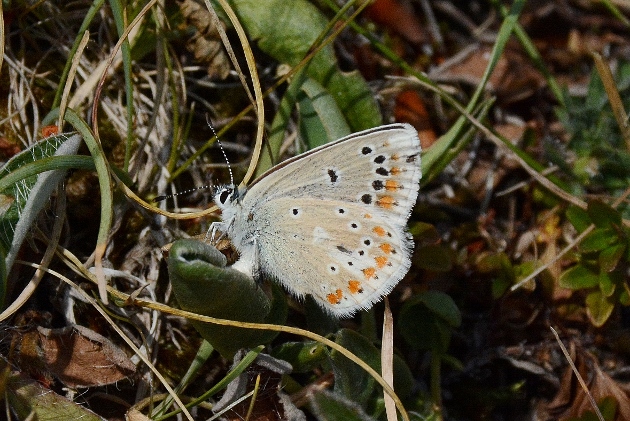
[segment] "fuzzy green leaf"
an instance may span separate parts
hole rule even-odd
[[[181,307],[185,310],[207,316],[238,321],[282,324],[286,320],[287,312],[286,301],[284,295],[277,285],[273,284],[269,294],[250,277],[238,271],[226,266],[226,258],[216,249],[200,241],[187,239],[175,241],[169,253],[168,264],[169,275],[175,295]],[[268,343],[276,336],[278,332],[234,327],[191,321],[202,337],[212,344],[225,357],[230,358],[238,349]]]
[[[354,400],[343,396],[338,393],[333,392],[323,389],[311,395],[310,404],[311,402],[311,409],[318,421],[335,421],[339,420],[350,421],[376,421],[374,417],[369,416]]]

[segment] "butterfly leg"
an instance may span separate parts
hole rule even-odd
[[[210,242],[212,244],[216,244],[227,235],[227,231],[228,225],[221,221],[213,222],[208,230],[206,234],[205,240]],[[217,237],[217,233],[220,232],[218,239]]]

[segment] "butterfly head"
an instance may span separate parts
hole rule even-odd
[[[232,208],[240,206],[241,202],[245,196],[246,188],[242,187],[238,187],[232,184],[226,184],[224,185],[215,187],[212,197],[215,205],[216,205],[225,213],[226,209]]]
[[[219,208],[224,209],[227,207],[232,206],[239,203],[244,194],[244,189],[241,189],[231,184],[216,187],[213,196],[214,202]]]

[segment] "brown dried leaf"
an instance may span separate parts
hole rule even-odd
[[[181,11],[188,24],[195,28],[196,32],[187,43],[186,47],[194,56],[196,61],[207,66],[207,71],[210,78],[224,79],[228,76],[231,67],[230,62],[223,48],[223,45],[219,33],[214,25],[210,14],[202,2],[198,2],[194,0],[185,0],[178,2]]]
[[[394,113],[397,122],[406,122],[411,124],[418,129],[418,133],[422,144],[422,149],[427,149],[438,139],[434,129],[430,116],[424,101],[417,91],[413,90],[403,90],[396,98]]]
[[[367,7],[365,12],[370,19],[396,33],[408,41],[414,44],[420,44],[424,42],[428,42],[429,38],[423,26],[418,19],[414,11],[408,3],[395,0],[376,0]]]
[[[125,420],[128,421],[151,421],[151,419],[136,409],[135,408],[131,408],[125,415]]]
[[[101,335],[87,328],[80,326],[72,326],[60,329],[37,328],[40,354],[42,361],[49,373],[56,377],[67,386],[75,388],[110,384],[123,379],[135,372],[135,366],[123,351]]]
[[[599,403],[605,398],[613,398],[617,403],[617,411],[615,419],[619,421],[630,419],[630,391],[626,386],[619,383],[602,371],[598,363],[591,355],[584,352],[579,352],[572,356],[579,373],[586,383],[588,389],[595,401]],[[580,418],[587,411],[593,412],[593,408],[585,391],[580,387],[579,383],[570,367],[567,367],[561,378],[560,388],[553,400],[542,409],[552,419]],[[540,417],[545,420],[548,417]]]
[[[542,76],[531,64],[529,60],[517,51],[507,49],[500,57],[488,82],[486,87],[490,92],[494,92],[502,101],[507,104],[519,101],[529,97],[547,83]],[[491,45],[477,45],[466,50],[451,59],[430,74],[432,79],[449,83],[458,82],[468,83],[474,86],[478,85],[488,65],[491,54]]]

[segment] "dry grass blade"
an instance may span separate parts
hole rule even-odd
[[[241,187],[246,186],[253,175],[255,171],[262,148],[265,121],[264,118],[264,108],[262,91],[257,71],[255,59],[246,34],[236,15],[228,3],[224,0],[218,0],[233,25],[237,33],[243,49],[254,89],[255,105],[254,111],[257,117],[257,129],[256,140],[249,168],[240,184]]]
[[[600,421],[605,421],[605,420],[598,407],[584,380],[575,366],[572,359],[564,345],[559,337],[558,333],[553,327],[549,326],[550,329],[554,335],[567,361],[570,365],[580,384],[580,385],[588,397],[593,409],[597,416]]]
[[[0,20],[0,68],[2,68],[4,58],[5,54],[5,34],[4,19]],[[3,7],[1,3],[0,4],[0,16],[4,16],[3,13]]]
[[[627,150],[630,151],[630,128],[628,125],[628,116],[624,108],[621,98],[611,71],[609,67],[604,61],[600,54],[594,52],[593,55],[594,62],[605,89],[614,115],[618,126],[625,141]]]
[[[68,100],[73,81],[74,81],[77,70],[80,63],[83,52],[89,41],[89,31],[85,31],[78,47],[75,55],[72,60],[72,64],[69,71],[68,76],[63,92],[59,108],[60,110],[57,122],[57,126],[61,131],[63,125],[65,110],[67,108]]]
[[[394,335],[393,316],[389,305],[389,301],[387,297],[385,297],[385,304],[383,324],[383,332],[381,346],[381,363],[383,379],[393,388],[394,384],[393,354],[394,350],[394,345],[393,343]],[[384,394],[385,407],[388,421],[397,421],[395,401],[387,394]]]

